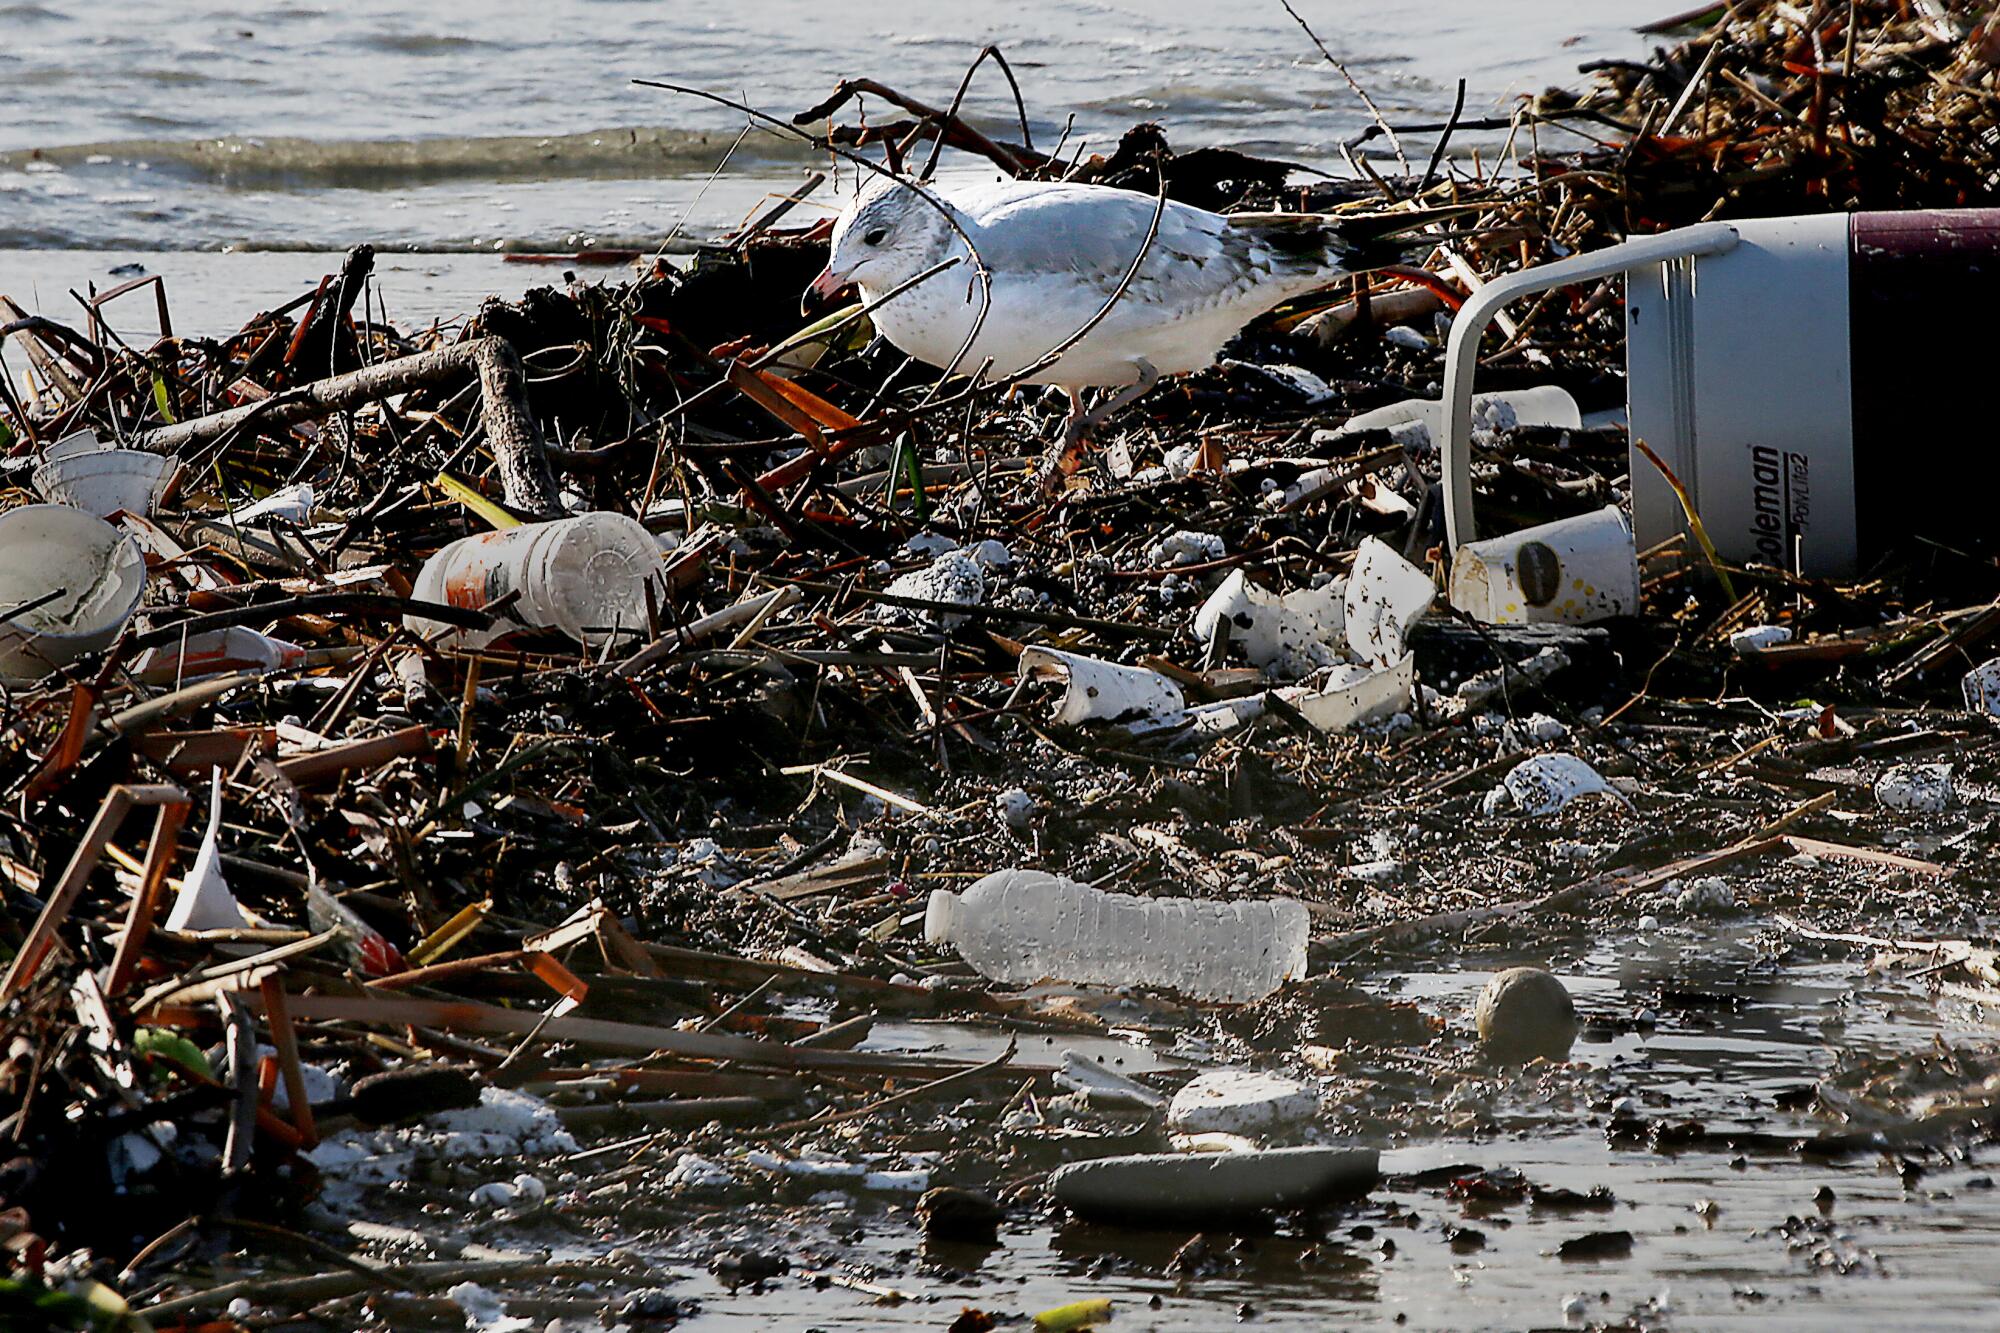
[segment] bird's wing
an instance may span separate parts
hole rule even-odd
[[[1127,297],[1193,306],[1212,304],[1259,282],[1262,245],[1218,214],[1170,201],[1161,209],[1156,198],[1110,187],[1019,182],[964,192],[952,200],[966,218],[980,257],[997,278],[1028,279],[1054,277],[1103,298],[1110,296],[1145,248],[1145,256],[1128,290]],[[1150,248],[1145,244],[1157,210],[1160,220]]]

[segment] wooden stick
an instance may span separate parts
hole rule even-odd
[[[381,736],[346,742],[279,761],[275,765],[276,771],[295,785],[303,786],[357,767],[374,767],[396,758],[423,753],[431,749],[429,729],[420,724]]]
[[[0,984],[0,1004],[20,993],[34,978],[56,942],[57,931],[73,909],[113,834],[133,807],[177,803],[186,805],[190,798],[177,785],[157,784],[134,787],[120,784],[107,794],[85,835]]]
[[[389,361],[299,387],[259,402],[159,428],[136,436],[129,447],[170,455],[215,442],[250,424],[285,426],[318,419],[474,371],[481,386],[483,420],[509,507],[540,516],[561,514],[558,490],[539,431],[527,406],[521,361],[512,345],[500,337],[486,337]]]
[[[175,854],[178,834],[185,822],[190,807],[189,803],[163,803],[158,808],[147,857],[105,987],[105,995],[116,997],[128,986],[155,918],[159,897]]]
[[[285,999],[282,977],[274,973],[263,977],[261,988],[266,1017],[283,1076],[293,1122],[306,1146],[311,1147],[318,1142],[316,1126],[307,1093],[297,1047],[296,1034]]]
[[[546,1040],[572,1042],[580,1046],[638,1054],[662,1054],[792,1069],[847,1069],[881,1073],[926,1074],[957,1072],[963,1064],[890,1053],[801,1049],[778,1042],[571,1016],[542,1022],[543,1016],[475,1002],[322,995],[287,996],[292,1015],[300,1020],[360,1022],[392,1027],[418,1026],[495,1035],[525,1035],[541,1024]],[[1053,1072],[1052,1066],[1030,1072]]]

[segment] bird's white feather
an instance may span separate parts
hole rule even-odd
[[[931,192],[931,201],[905,186],[885,187],[908,197],[886,199],[857,227],[853,208],[836,229],[834,266],[852,262],[864,296],[872,300],[942,259],[967,256],[969,241],[990,280],[990,305],[981,321],[981,282],[966,261],[887,303],[873,314],[877,329],[900,349],[935,366],[947,365],[979,327],[958,368],[968,374],[989,362],[988,378],[1008,378],[1033,365],[1097,315],[1138,260],[1125,291],[1086,335],[1028,381],[1072,388],[1131,385],[1140,379],[1142,362],[1166,376],[1201,369],[1248,322],[1293,296],[1327,284],[1345,272],[1337,252],[1292,226],[1273,228],[1269,220],[1241,221],[1179,203],[1101,186],[1005,180]],[[939,204],[951,210],[956,227],[941,222]],[[860,238],[882,235],[873,252]],[[862,195],[862,209],[883,192]]]

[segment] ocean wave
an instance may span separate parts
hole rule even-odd
[[[271,136],[190,139],[146,138],[0,152],[0,169],[21,168],[31,161],[70,166],[147,163],[152,170],[226,186],[385,189],[456,179],[519,180],[638,177],[650,174],[678,175],[714,169],[736,136],[647,126],[630,126],[563,135],[531,135],[413,139],[335,140]],[[736,157],[747,161],[805,160],[812,151],[797,141],[760,131],[745,140]]]

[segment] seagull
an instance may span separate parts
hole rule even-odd
[[[1383,240],[1428,224],[1452,210],[1428,210],[1348,218],[1314,214],[1247,213],[1226,215],[1109,186],[1011,179],[941,187],[883,173],[858,190],[834,224],[828,266],[810,283],[809,296],[830,299],[852,283],[870,305],[875,330],[905,354],[939,368],[956,364],[962,373],[1061,387],[1072,408],[1039,478],[1046,487],[1074,468],[1089,431],[1168,377],[1212,365],[1221,346],[1259,315],[1346,275],[1395,262],[1399,255]],[[1086,387],[1118,391],[1088,412],[1081,396]],[[1048,365],[1039,364],[1102,311],[1102,317]],[[953,265],[884,301],[895,289],[946,262]]]

